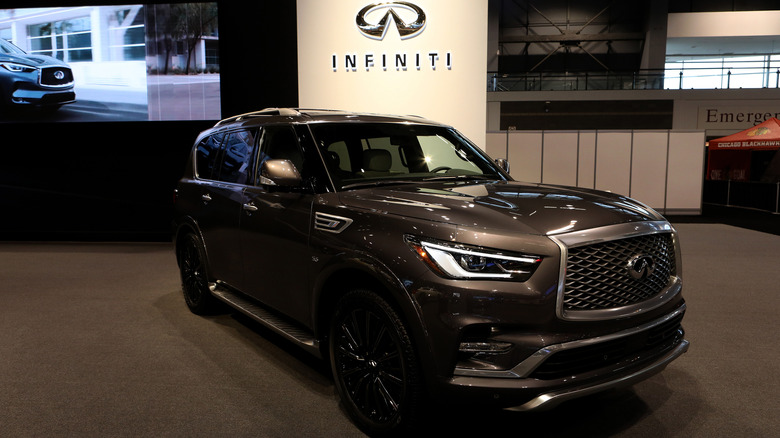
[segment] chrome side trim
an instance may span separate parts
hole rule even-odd
[[[616,240],[643,235],[674,232],[673,226],[665,221],[645,221],[641,222],[632,222],[601,227],[569,233],[547,236],[556,241],[564,244],[568,247],[575,247],[589,245],[596,243]]]
[[[617,224],[564,234],[547,236],[558,245],[561,251],[556,309],[557,317],[563,320],[578,321],[595,321],[612,319],[639,314],[658,308],[669,301],[681,291],[682,286],[679,243],[675,229],[667,221],[646,221],[641,222]],[[677,276],[673,277],[669,286],[651,299],[638,303],[616,308],[597,310],[565,311],[564,306],[564,298],[569,248],[589,245],[640,236],[671,232],[674,241],[677,269]]]
[[[673,350],[659,360],[648,366],[638,371],[618,379],[590,386],[585,386],[578,388],[543,394],[538,396],[522,405],[505,409],[512,411],[526,411],[546,409],[552,408],[565,401],[604,391],[608,389],[625,386],[629,386],[638,382],[644,380],[661,371],[670,363],[689,350],[689,341],[683,339],[682,342]]]
[[[314,228],[317,230],[332,233],[342,233],[353,221],[352,219],[344,217],[317,212],[315,214],[315,219]]]
[[[492,378],[526,378],[553,354],[562,351],[580,347],[587,346],[610,341],[635,334],[652,328],[665,323],[677,317],[685,311],[687,306],[684,304],[677,309],[661,318],[637,327],[606,335],[563,343],[550,345],[539,350],[517,365],[509,370],[477,370],[462,368],[455,368],[454,375],[459,376],[481,377]]]

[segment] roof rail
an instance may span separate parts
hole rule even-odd
[[[298,116],[302,114],[298,110],[289,108],[266,108],[261,110],[242,114],[234,116],[221,120],[214,125],[219,126],[225,124],[250,118],[262,116]]]

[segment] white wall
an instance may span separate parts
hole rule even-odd
[[[366,0],[297,0],[298,26],[299,105],[304,108],[320,108],[407,115],[413,114],[451,125],[485,149],[486,115],[487,0],[415,0],[411,2],[424,10],[426,17],[426,27],[414,38],[402,39],[392,24],[382,40],[368,38],[358,31],[356,20],[358,12],[373,2]],[[406,54],[407,69],[395,68],[395,54]],[[347,67],[346,56],[354,56],[357,64],[355,69]],[[433,69],[430,53],[439,54]],[[387,55],[387,65],[384,69],[381,64],[382,55]],[[414,60],[418,53],[421,59],[419,69]],[[366,65],[366,54],[373,60],[373,65]],[[451,66],[446,64],[447,54],[451,57]],[[367,18],[378,21],[381,15]],[[395,9],[400,13],[406,13],[400,8]],[[335,70],[332,62],[336,55]]]
[[[780,11],[741,11],[737,12],[706,12],[684,13],[672,13],[668,15],[667,38],[692,37],[726,37],[749,36],[771,36],[780,35]]]
[[[622,130],[618,131],[513,131],[489,132],[487,138],[487,152],[494,158],[509,158],[512,177],[517,180],[538,183],[566,185],[604,190],[632,197],[664,213],[701,214],[705,141],[704,131],[646,130]]]

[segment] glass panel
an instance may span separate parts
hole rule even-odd
[[[326,157],[331,163],[333,169],[337,169],[341,171],[349,171],[351,168],[350,159],[346,143],[342,141],[338,141],[329,145],[327,148],[327,153]]]
[[[330,174],[338,188],[384,179],[393,181],[435,178],[457,178],[458,176],[500,178],[492,162],[474,146],[454,131],[443,128],[418,125],[368,124],[353,125],[343,124],[312,125],[313,133],[325,156],[331,158],[325,162]]]
[[[72,34],[67,36],[68,46],[69,49],[80,48],[91,48],[91,33],[81,33],[79,34]]]
[[[50,51],[52,48],[52,42],[51,38],[48,37],[44,38],[35,38],[30,40],[31,48],[32,52],[45,51]]]
[[[82,49],[76,50],[68,51],[68,62],[77,62],[92,61],[92,53],[91,49]]]
[[[297,141],[294,131],[288,127],[270,127],[265,129],[265,133],[263,136],[263,142],[260,165],[264,161],[270,159],[285,159],[291,161],[299,172],[303,172],[303,166],[304,158]]]
[[[431,136],[417,137],[425,158],[425,162],[429,165],[434,165],[437,167],[429,169],[433,172],[440,168],[440,172],[456,170],[460,173],[482,173],[476,164],[468,160],[464,151],[456,146],[446,139],[437,135]]]
[[[216,166],[219,147],[225,134],[215,134],[215,135],[207,137],[199,143],[196,152],[196,172],[198,177],[204,179],[211,179],[213,171]]]
[[[141,27],[133,28],[124,30],[124,35],[123,39],[125,44],[141,44],[145,43],[145,28]]]
[[[61,28],[63,32],[71,33],[87,31],[91,31],[91,20],[87,17],[83,17],[81,18],[73,19],[60,22],[57,23]]]
[[[32,37],[52,35],[51,34],[52,23],[47,23],[43,24],[32,25],[28,26],[28,34]]]
[[[137,47],[128,47],[124,48],[124,60],[144,60],[146,55],[145,46],[139,46]]]
[[[250,166],[249,166],[255,142],[255,136],[253,131],[242,131],[229,134],[226,143],[222,165],[220,170],[219,179],[221,181],[233,183],[244,184],[249,180]]]

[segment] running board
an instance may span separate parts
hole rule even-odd
[[[322,358],[319,343],[309,331],[272,312],[255,301],[238,293],[236,293],[218,284],[211,284],[210,287],[214,296],[249,317],[285,338],[291,341],[305,350],[319,358]]]

